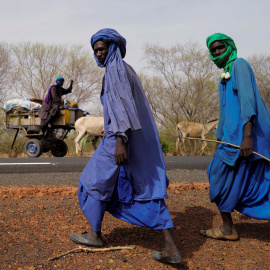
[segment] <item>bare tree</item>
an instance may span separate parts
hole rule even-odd
[[[70,95],[72,99],[82,105],[91,102],[92,104],[96,102],[97,98],[99,98],[99,94],[101,90],[102,75],[104,75],[104,71],[98,67],[93,57],[88,50],[83,49],[83,47],[79,45],[75,45],[70,48],[67,56],[65,62],[65,66],[63,67],[67,74],[69,74],[75,82],[74,85],[74,89],[71,95]]]
[[[218,71],[211,61],[207,50],[201,49],[197,43],[189,43],[184,45],[178,44],[168,49],[155,45],[147,44],[144,54],[148,64],[148,68],[152,71],[154,75],[140,75],[147,96],[154,115],[159,125],[168,130],[171,134],[175,134],[175,128],[178,122],[182,121],[201,122],[205,122],[218,117],[218,95],[217,86],[219,75]]]
[[[14,79],[15,77],[14,84],[15,92],[22,97],[40,98],[44,98],[47,92],[50,85],[55,82],[55,78],[59,72],[51,63],[61,63],[64,61],[66,54],[66,49],[60,46],[50,45],[46,45],[39,43],[32,44],[29,42],[26,43],[15,45],[13,47],[15,62]]]
[[[270,55],[252,55],[254,56],[248,58],[248,60],[252,67],[255,75],[258,88],[264,100],[270,108]]]
[[[8,44],[4,43],[0,43],[0,105],[2,105],[4,101],[8,96],[10,92],[9,89],[10,91],[11,83],[10,85],[11,79],[11,67],[12,69],[11,52],[10,47]]]
[[[69,94],[68,99],[76,102],[80,105],[88,103],[90,101],[96,100],[97,94],[100,91],[103,72],[102,70],[97,68],[96,64],[88,51],[83,50],[82,46],[76,45],[69,47],[65,46],[47,45],[39,43],[31,44],[30,42],[13,46],[13,50],[15,58],[16,67],[13,78],[15,78],[14,83],[15,92],[22,97],[40,98],[44,99],[50,86],[55,82],[56,77],[63,76],[66,80],[65,84],[68,86],[69,80],[71,78],[75,81],[72,94]]]

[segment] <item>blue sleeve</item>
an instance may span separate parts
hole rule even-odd
[[[252,116],[256,115],[255,95],[254,94],[252,81],[254,80],[254,75],[252,70],[249,64],[243,59],[237,59],[233,67],[233,72],[235,79],[235,85],[237,89],[241,108],[241,115],[244,126],[247,122],[249,122],[252,117]]]
[[[123,138],[125,143],[127,143],[128,139],[129,139],[128,132],[117,132],[113,134],[116,136],[124,137]]]
[[[225,115],[222,102],[221,92],[219,89],[219,120],[215,136],[221,141],[223,136],[223,128],[225,119]],[[219,85],[220,87],[220,82]]]

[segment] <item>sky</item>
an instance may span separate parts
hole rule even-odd
[[[144,60],[144,48],[146,43],[156,44],[168,48],[178,43],[197,42],[204,47],[207,36],[217,32],[222,32],[233,38],[238,49],[238,56],[246,58],[255,54],[270,54],[270,0],[199,0],[94,0],[0,0],[0,27],[1,41],[9,43],[29,42],[61,45],[68,44],[81,44],[92,54],[90,43],[91,36],[102,28],[115,28],[127,41],[127,54],[125,60],[138,72],[142,71],[146,64]]]

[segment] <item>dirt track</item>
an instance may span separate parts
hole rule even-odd
[[[251,219],[236,212],[233,215],[240,237],[240,241],[234,242],[213,240],[202,237],[197,233],[201,229],[220,225],[220,218],[215,205],[209,202],[207,181],[205,174],[176,171],[167,173],[170,179],[174,177],[182,180],[177,183],[171,183],[168,193],[169,197],[166,201],[175,225],[174,235],[175,241],[184,259],[182,264],[177,266],[162,264],[151,260],[150,253],[154,250],[161,250],[163,242],[162,236],[160,232],[128,224],[114,218],[110,214],[105,215],[103,226],[103,235],[105,239],[106,247],[117,246],[136,245],[134,250],[111,251],[98,253],[77,253],[67,255],[56,260],[48,261],[49,258],[77,247],[69,238],[69,233],[86,231],[90,228],[79,207],[76,194],[78,185],[61,185],[0,186],[0,269],[270,269],[270,225],[267,221]]]

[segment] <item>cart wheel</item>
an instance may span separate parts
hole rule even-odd
[[[68,150],[68,146],[67,145],[64,141],[60,140],[58,140],[54,142],[51,148],[52,155],[56,157],[63,157],[67,154]]]
[[[31,158],[39,157],[42,153],[42,146],[41,142],[37,139],[29,139],[26,143],[24,147],[25,152],[28,157]]]
[[[45,153],[49,152],[51,149],[51,147],[52,143],[50,139],[41,138],[40,143],[41,141],[42,146],[42,150],[43,148],[42,152]]]

